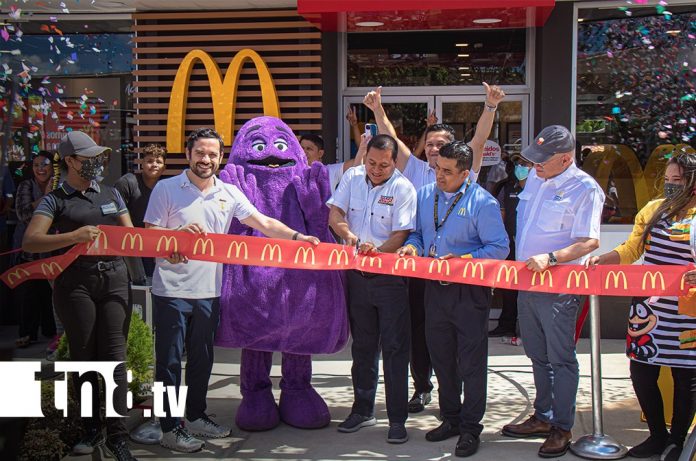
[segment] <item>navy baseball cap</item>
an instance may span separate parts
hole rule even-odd
[[[574,137],[567,128],[559,125],[552,125],[543,129],[529,146],[522,150],[521,155],[530,162],[537,164],[546,162],[555,154],[570,152],[574,152],[576,147]]]
[[[76,155],[84,157],[95,157],[103,153],[110,153],[112,148],[97,145],[95,141],[88,135],[81,131],[71,131],[62,138],[59,144],[58,149],[61,159],[72,155]]]

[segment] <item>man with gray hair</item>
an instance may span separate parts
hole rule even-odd
[[[601,216],[605,195],[595,180],[575,165],[575,139],[564,126],[554,125],[543,129],[531,145],[522,151],[521,156],[534,165],[519,199],[517,211],[516,260],[526,262],[527,268],[537,273],[541,286],[550,281],[554,271],[548,270],[558,264],[581,264],[599,245]],[[525,353],[532,361],[536,395],[534,404],[535,412],[523,423],[505,425],[501,433],[507,436],[520,438],[539,436],[547,437],[539,451],[539,457],[549,458],[561,456],[567,452],[572,436],[579,371],[575,348],[575,327],[580,298],[573,294],[563,294],[520,291],[518,297],[519,320]]]

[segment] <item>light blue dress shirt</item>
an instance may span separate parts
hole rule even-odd
[[[416,230],[410,234],[405,244],[410,244],[418,249],[418,255],[430,257],[429,250],[435,248],[435,258],[451,253],[456,256],[471,254],[472,258],[489,259],[505,259],[509,252],[509,240],[503,223],[499,203],[487,191],[474,182],[469,185],[465,182],[459,190],[463,195],[439,230],[435,230],[434,214],[435,196],[438,195],[438,222],[442,222],[457,195],[448,199],[444,193],[437,188],[435,183],[428,184],[418,191],[418,209],[416,219]]]

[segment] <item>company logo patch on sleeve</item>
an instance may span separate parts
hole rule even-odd
[[[394,205],[394,197],[392,196],[388,196],[382,195],[377,203],[380,204],[392,206]]]

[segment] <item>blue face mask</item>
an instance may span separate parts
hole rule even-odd
[[[528,176],[530,169],[530,167],[523,166],[518,164],[519,165],[515,165],[514,174],[517,179],[521,181],[526,179]]]

